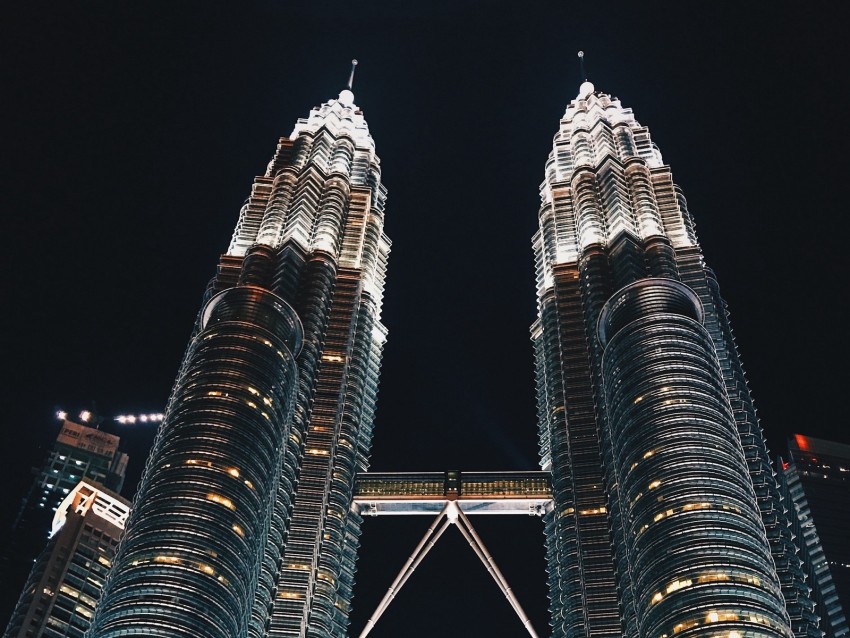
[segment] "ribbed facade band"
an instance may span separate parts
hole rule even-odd
[[[720,638],[818,636],[817,620],[728,322],[727,312],[713,275],[703,261],[686,203],[648,132],[620,102],[585,82],[561,119],[541,188],[540,228],[534,239],[539,315],[531,329],[535,356],[541,466],[552,473],[554,509],[545,522],[553,638],[601,637],[662,638],[695,636]]]
[[[346,635],[361,520],[351,509],[355,473],[367,470],[382,350],[387,332],[379,320],[390,241],[383,232],[384,190],[373,140],[350,89],[299,120],[290,138],[282,138],[265,174],[256,178],[216,277],[212,279],[137,494],[132,514],[88,637],[146,636],[219,638]]]
[[[165,420],[159,432],[127,528],[92,631],[98,636],[146,635],[153,636],[245,636],[270,523],[284,438],[288,435],[297,368],[295,362],[302,336],[296,312],[273,293],[251,285],[227,289],[211,299],[203,312],[201,328],[191,344]]]

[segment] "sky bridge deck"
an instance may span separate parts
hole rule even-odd
[[[389,473],[361,473],[356,476],[353,507],[364,516],[428,514],[439,514],[449,501],[454,501],[465,514],[520,514],[541,516],[550,511],[552,504],[551,473],[540,471],[518,472],[471,472],[449,471],[416,473],[407,472]]]

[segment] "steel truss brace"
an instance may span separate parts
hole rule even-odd
[[[461,510],[455,501],[449,501],[434,521],[408,559],[382,599],[358,638],[365,638],[371,631],[380,617],[415,570],[449,525],[455,524],[493,578],[532,638],[538,637],[515,595],[484,545],[468,518]]]

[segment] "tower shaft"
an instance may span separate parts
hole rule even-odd
[[[243,207],[228,250],[210,284],[143,478],[91,635],[100,638],[133,634],[175,637],[341,636],[346,632],[360,520],[351,510],[355,472],[367,470],[382,348],[387,334],[379,320],[390,241],[383,232],[384,189],[372,138],[349,89],[298,121],[290,138],[282,138],[265,174],[256,178],[249,198]]]
[[[539,314],[532,328],[537,376],[541,465],[553,474],[554,511],[545,522],[553,636],[637,636],[648,638],[676,635],[775,636],[810,635],[817,625],[755,413],[715,278],[703,261],[686,203],[648,132],[621,103],[585,82],[562,118],[541,188],[540,229],[534,238]]]

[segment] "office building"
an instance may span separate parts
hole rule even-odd
[[[380,180],[380,163],[362,111],[356,106],[350,86],[297,122],[292,135],[281,139],[264,175],[256,178],[228,248],[209,287],[138,492],[123,541],[94,622],[93,637],[106,638],[133,634],[232,638],[239,636],[339,636],[345,634],[361,519],[351,508],[355,472],[367,468],[382,349],[386,335],[380,316],[389,241],[383,231],[385,190]]]
[[[82,638],[89,626],[130,508],[130,502],[119,495],[90,480],[82,480],[65,498],[56,510],[53,519],[50,539],[35,563],[4,634],[4,638]]]
[[[620,101],[585,82],[561,119],[545,169],[537,234],[533,237],[539,314],[531,329],[536,363],[541,468],[552,472],[554,510],[545,520],[553,637],[628,636],[659,638],[694,636],[753,637],[818,636],[817,622],[733,337],[717,281],[703,258],[686,202],[648,131]]]
[[[115,492],[121,492],[129,456],[119,449],[120,437],[63,416],[59,432],[42,465],[33,469],[35,478],[21,504],[10,529],[6,530],[7,539],[3,544],[3,588],[6,593],[1,610],[4,623],[11,612],[15,594],[20,592],[36,558],[47,542],[55,512],[60,505],[82,480],[94,481]]]
[[[795,534],[818,614],[822,618],[821,626],[826,638],[837,638],[850,635],[847,622],[847,611],[850,607],[850,549],[847,544],[847,525],[850,508],[850,445],[797,434],[788,441],[788,458],[779,458],[779,479],[785,507],[791,514],[792,526]]]

